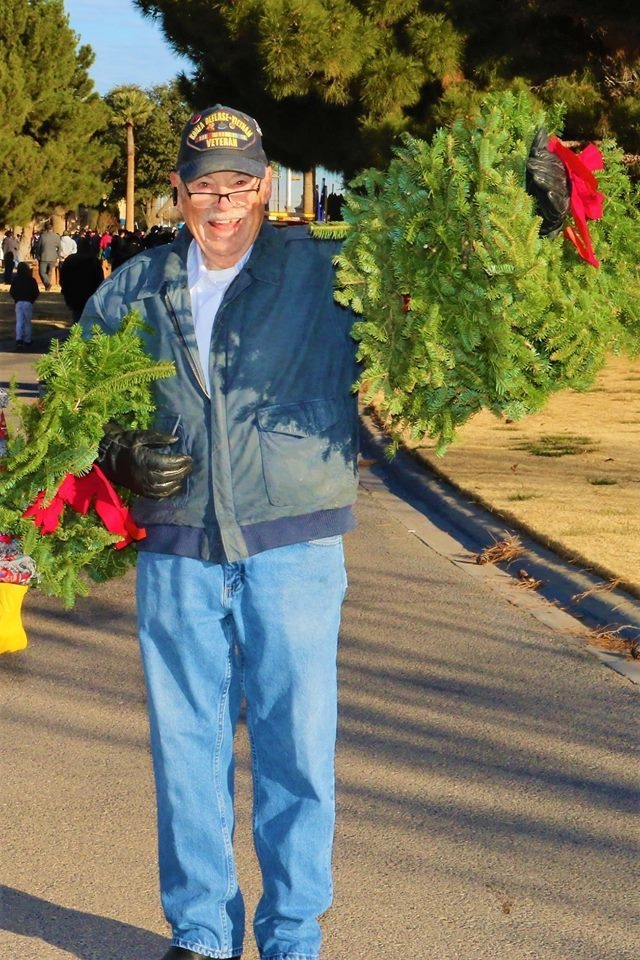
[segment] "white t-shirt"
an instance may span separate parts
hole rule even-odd
[[[60,248],[59,259],[64,260],[69,255],[77,253],[77,245],[75,240],[70,236],[66,234],[62,234],[60,241]]]
[[[192,240],[188,252],[187,260],[188,278],[191,300],[192,312],[201,365],[207,389],[210,393],[210,384],[209,363],[211,338],[216,314],[227,289],[248,260],[252,246],[234,266],[224,269],[209,269],[205,266],[200,248],[196,242]]]

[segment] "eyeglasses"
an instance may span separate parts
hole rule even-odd
[[[214,191],[191,191],[183,181],[183,185],[188,196],[195,207],[200,207],[204,208],[213,204],[218,205],[224,197],[232,207],[246,207],[251,201],[251,195],[260,191],[262,181],[260,180],[257,186],[249,188],[222,193]]]

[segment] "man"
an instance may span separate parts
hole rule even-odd
[[[51,223],[47,223],[36,244],[36,257],[38,261],[40,277],[45,290],[49,292],[52,282],[52,274],[60,253],[60,247],[61,239],[59,235],[53,231]]]
[[[19,242],[11,229],[8,229],[2,242],[3,262],[3,267],[4,273],[3,278],[5,283],[11,283],[13,272],[18,262],[19,256]]]
[[[244,694],[253,761],[255,842],[264,887],[253,924],[261,958],[316,960],[321,940],[318,918],[331,903],[331,850],[334,820],[334,755],[336,724],[336,648],[341,606],[346,586],[341,535],[353,526],[352,506],[356,492],[357,416],[352,386],[357,376],[350,314],[333,301],[332,243],[312,240],[305,227],[280,230],[264,221],[272,179],[256,121],[234,109],[218,105],[195,115],[186,124],[170,185],[186,225],[174,241],[132,257],[100,287],[84,311],[82,325],[114,331],[132,306],[139,310],[147,326],[141,334],[150,355],[175,362],[177,376],[154,384],[156,415],[153,431],[126,431],[126,425],[109,424],[98,461],[110,479],[137,492],[133,516],[148,531],[138,558],[137,600],[140,641],[147,688],[158,808],[160,879],[164,910],[174,935],[165,960],[238,957],[243,947],[244,911],[233,859],[233,735]]]
[[[69,256],[77,253],[77,244],[73,237],[70,235],[69,231],[65,229],[60,239],[59,260],[61,266],[65,259]]]

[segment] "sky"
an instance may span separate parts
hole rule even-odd
[[[71,27],[80,37],[80,44],[88,43],[94,51],[95,61],[89,71],[97,91],[103,95],[116,86],[124,84],[136,84],[144,89],[170,81],[180,70],[190,73],[190,61],[176,56],[165,39],[160,26],[142,14],[131,0],[108,0],[104,5],[97,0],[64,0],[64,5]]]

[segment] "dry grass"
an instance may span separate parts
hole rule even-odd
[[[583,393],[568,390],[555,395],[542,413],[517,422],[502,421],[483,411],[461,429],[459,440],[440,459],[431,442],[407,443],[417,457],[429,463],[435,470],[500,516],[516,524],[565,556],[640,595],[640,361],[612,357],[589,392]]]
[[[491,546],[486,547],[478,553],[471,556],[477,564],[497,563],[504,562],[509,563],[523,554],[524,549],[518,536],[508,535],[503,540],[494,542]]]
[[[640,659],[640,640],[637,638],[631,638],[619,635],[623,629],[627,629],[629,625],[622,625],[617,627],[605,627],[598,629],[594,629],[588,637],[588,641],[590,645],[613,653],[623,654],[626,658],[635,659]]]

